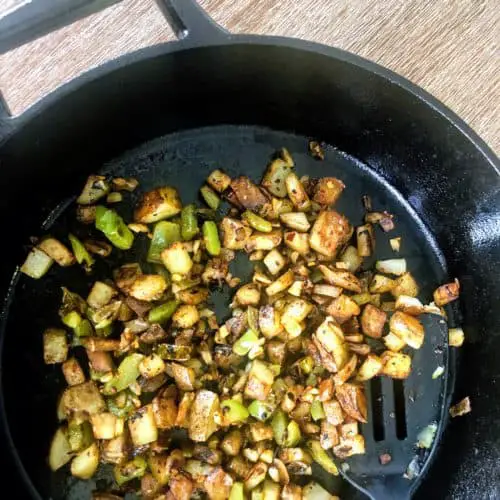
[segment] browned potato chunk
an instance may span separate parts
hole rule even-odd
[[[396,282],[393,287],[390,291],[395,298],[401,295],[406,295],[411,297],[415,297],[419,294],[419,289],[418,285],[412,275],[408,271],[394,281]]]
[[[362,382],[370,379],[374,377],[379,374],[383,367],[383,363],[381,359],[377,356],[373,354],[368,354],[368,355],[360,367],[356,379],[357,381]]]
[[[184,304],[177,308],[172,318],[174,324],[183,329],[190,328],[192,327],[199,321],[200,317],[198,309],[193,305]]]
[[[326,257],[333,258],[342,245],[348,240],[352,232],[352,228],[347,219],[338,213],[332,210],[328,210],[320,213],[311,230],[309,239],[311,248]]]
[[[268,251],[273,249],[277,247],[281,244],[283,236],[281,230],[277,229],[268,233],[254,232],[248,239],[245,244],[245,250],[248,252],[252,252],[256,250],[263,250]]]
[[[196,306],[201,304],[207,301],[209,293],[208,289],[204,287],[198,286],[179,291],[177,294],[178,297],[183,303]]]
[[[339,326],[330,318],[327,317],[319,326],[313,339],[316,338],[317,342],[333,357],[335,367],[334,372],[338,371],[346,364],[350,357],[349,351],[344,339],[343,333]],[[323,361],[325,360],[322,354]]]
[[[344,459],[356,454],[365,454],[365,441],[362,435],[356,434],[357,435],[347,438],[341,437],[340,442],[333,450],[335,455],[340,458]]]
[[[270,198],[256,185],[246,176],[241,176],[231,180],[231,188],[235,195],[238,202],[243,208],[248,209],[263,215],[270,205]]]
[[[53,328],[49,328],[43,333],[44,360],[46,364],[53,364],[62,363],[67,360],[68,349],[69,349],[65,330]]]
[[[106,407],[104,400],[96,385],[92,380],[81,384],[69,387],[64,391],[61,402],[65,415],[71,415],[72,413],[83,412],[89,415],[101,413]]]
[[[361,422],[366,423],[367,421],[367,406],[366,397],[361,386],[349,383],[344,383],[336,388],[336,396],[345,413],[354,419]]]
[[[423,326],[418,319],[410,315],[400,311],[396,311],[392,316],[390,320],[390,331],[399,337],[407,344],[415,349],[419,349],[422,345],[424,341],[424,330]]]
[[[389,278],[385,276],[377,274],[373,278],[369,286],[369,293],[384,293],[392,291],[396,285],[396,281]]]
[[[399,379],[403,379],[407,378],[410,374],[411,370],[411,360],[410,356],[402,353],[389,351],[385,351],[381,357],[383,364],[382,374],[386,375],[392,378]]]
[[[424,306],[417,298],[404,295],[399,295],[395,303],[395,309],[400,310],[405,313],[413,315],[419,315],[425,312]]]
[[[397,352],[401,350],[402,348],[406,346],[406,343],[399,337],[395,334],[391,332],[389,332],[389,334],[384,337],[383,340],[386,346],[390,351]]]
[[[153,399],[152,404],[154,418],[156,425],[158,429],[172,429],[175,425],[178,412],[177,405],[174,398],[163,398],[158,396]]]
[[[221,193],[227,189],[231,183],[231,178],[226,174],[222,170],[216,169],[209,175],[207,179],[207,183],[215,190],[219,193]]]
[[[451,283],[446,284],[439,287],[435,290],[433,295],[435,304],[438,306],[442,306],[447,304],[459,298],[460,285],[458,279],[455,279],[455,281]]]
[[[286,265],[286,259],[277,249],[273,249],[264,257],[263,262],[271,274],[274,275],[278,274]]]
[[[471,407],[470,398],[466,397],[460,401],[456,404],[451,407],[449,411],[451,417],[453,418],[464,415],[471,412],[472,411]]]
[[[286,158],[275,158],[268,166],[262,180],[261,185],[265,188],[272,194],[280,198],[284,198],[287,194],[285,181],[289,173],[293,172],[293,161],[290,163]]]
[[[85,375],[79,363],[76,358],[72,357],[63,363],[62,368],[63,373],[67,383],[71,386],[81,384],[85,382]]]
[[[252,229],[248,226],[244,224],[239,220],[227,217],[224,217],[221,222],[221,226],[223,234],[223,246],[228,249],[235,250],[240,250],[244,249],[246,244],[252,233]]]
[[[194,385],[196,377],[194,370],[190,367],[186,367],[178,363],[172,363],[169,365],[173,376],[179,389],[183,391],[190,391],[194,390]]]
[[[342,424],[344,420],[344,413],[340,404],[335,398],[331,400],[325,401],[323,403],[323,407],[326,417],[326,421],[335,426]]]
[[[283,330],[280,319],[280,315],[276,309],[271,305],[267,305],[261,307],[259,311],[259,327],[262,333],[265,337],[270,338],[277,336]]]
[[[323,420],[321,423],[320,442],[322,449],[328,450],[336,446],[339,442],[339,434],[337,428],[337,426],[331,423],[327,420]]]
[[[341,295],[335,299],[331,302],[327,308],[327,313],[333,317],[337,322],[341,324],[348,320],[353,316],[359,315],[361,311],[357,303],[349,297],[345,295]]]
[[[382,335],[384,327],[387,317],[387,313],[376,307],[371,304],[367,304],[364,309],[361,316],[361,326],[364,334],[370,337],[375,338],[380,338]]]
[[[167,283],[165,279],[162,275],[142,275],[137,277],[130,287],[129,294],[135,299],[148,302],[160,299],[167,287]]]
[[[38,244],[38,247],[61,266],[66,267],[74,264],[76,260],[73,254],[65,245],[55,238],[50,237],[45,239]]]
[[[352,291],[356,293],[361,293],[362,289],[360,280],[353,274],[347,270],[337,269],[332,269],[325,265],[319,265],[318,268],[321,272],[328,283],[335,286],[343,288],[347,290]]]
[[[286,231],[284,234],[284,241],[287,246],[301,255],[307,255],[310,249],[309,246],[309,238],[307,233],[292,231]]]
[[[135,222],[149,224],[174,216],[180,213],[182,206],[177,190],[168,186],[164,186],[155,189],[144,194],[137,207],[134,213],[134,218]]]
[[[320,179],[315,183],[313,193],[313,201],[321,205],[333,205],[337,201],[345,187],[344,183],[340,180],[336,178],[332,177],[325,177]]]
[[[230,475],[226,473],[222,467],[218,466],[207,476],[204,482],[204,487],[210,500],[228,500],[233,481]]]
[[[266,292],[268,296],[272,296],[277,294],[285,290],[291,286],[294,280],[294,274],[291,269],[283,274],[266,288]]]
[[[288,196],[297,210],[302,211],[306,211],[311,207],[311,202],[307,194],[303,185],[300,181],[296,174],[292,172],[293,173],[289,173],[285,180],[286,187]]]
[[[356,369],[357,365],[358,357],[354,353],[349,360],[338,372],[334,377],[335,386],[339,386],[346,382],[354,373]]]
[[[260,299],[260,289],[254,284],[250,283],[242,286],[237,290],[236,295],[236,299],[239,304],[245,306],[251,305],[254,306],[258,306]]]
[[[196,396],[191,406],[189,422],[189,435],[190,439],[196,442],[205,442],[217,429],[217,425],[215,421],[215,415],[219,410],[219,398],[217,394],[208,390],[201,390],[196,393]]]

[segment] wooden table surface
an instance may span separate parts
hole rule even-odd
[[[439,98],[471,125],[496,152],[500,154],[500,59],[498,49],[500,37],[500,5],[498,0],[200,0],[201,4],[216,21],[232,32],[280,35],[302,38],[340,47],[377,62],[405,76]],[[0,57],[0,87],[12,111],[17,114],[62,83],[92,67],[130,51],[174,38],[153,0],[125,0],[119,4]],[[27,0],[0,0],[0,15],[7,10]]]

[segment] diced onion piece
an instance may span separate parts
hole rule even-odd
[[[192,267],[193,263],[189,254],[181,242],[175,242],[166,249],[162,251],[161,256],[163,262],[166,268],[173,274],[179,274],[184,275],[188,274]]]
[[[438,366],[434,371],[432,375],[432,379],[434,380],[438,378],[443,374],[445,370],[443,366]]]
[[[392,274],[399,276],[403,275],[407,271],[407,266],[406,259],[390,259],[386,260],[380,260],[376,262],[375,266],[378,271],[383,273]]]
[[[87,180],[82,192],[76,200],[78,204],[86,205],[90,205],[96,203],[100,199],[105,196],[106,196],[110,189],[109,183],[106,180],[104,176],[94,175],[90,175]]]
[[[464,332],[462,328],[450,328],[448,332],[448,337],[449,345],[453,347],[458,347],[462,346],[465,338]]]
[[[49,453],[49,465],[52,471],[56,471],[70,461],[73,455],[70,448],[69,442],[67,438],[67,431],[61,426],[56,432],[52,440]]]
[[[400,237],[390,238],[390,245],[392,250],[396,252],[398,252],[400,251],[401,243],[402,238]]]
[[[358,254],[358,250],[352,245],[346,248],[340,257],[340,261],[347,265],[347,270],[351,272],[357,271],[363,262],[363,258]]]
[[[303,232],[307,232],[311,226],[306,216],[303,212],[291,212],[289,213],[285,213],[280,215],[280,219],[283,224],[292,229]]]
[[[47,273],[54,261],[46,253],[36,247],[31,250],[26,259],[24,263],[20,269],[23,273],[35,279],[39,279]]]
[[[277,249],[273,249],[264,257],[263,262],[271,274],[274,275],[278,274],[283,268],[286,264],[286,259]]]
[[[431,423],[420,432],[417,437],[417,446],[420,448],[430,449],[434,440],[438,427],[436,423]]]

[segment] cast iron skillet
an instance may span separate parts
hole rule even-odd
[[[56,396],[63,383],[59,371],[42,365],[40,330],[56,319],[57,288],[63,282],[84,293],[86,281],[77,269],[53,274],[38,284],[12,274],[25,255],[29,237],[46,231],[64,235],[73,214],[66,207],[88,174],[99,170],[138,176],[144,188],[166,182],[179,187],[186,203],[212,167],[223,167],[231,173],[244,172],[257,180],[272,150],[288,146],[300,167],[299,172],[318,176],[327,173],[343,178],[349,188],[339,208],[355,221],[361,217],[358,194],[371,193],[377,207],[395,211],[415,266],[426,269],[421,278],[426,296],[438,282],[457,276],[462,284],[461,310],[452,311],[467,333],[467,344],[459,361],[451,352],[450,369],[457,374],[454,397],[471,396],[473,413],[448,425],[415,498],[497,498],[500,494],[500,438],[496,430],[500,418],[497,353],[500,347],[500,320],[495,308],[500,304],[500,286],[497,277],[500,261],[500,161],[460,119],[422,90],[379,66],[337,49],[291,39],[230,35],[211,23],[192,0],[163,0],[160,5],[181,41],[148,48],[102,66],[69,83],[17,118],[10,118],[6,106],[0,107],[0,173],[3,244],[0,280],[7,297],[1,332],[1,416],[7,445],[27,493],[35,498],[88,498],[88,487],[68,479],[64,473],[51,475],[45,461],[49,441],[55,426]],[[114,1],[39,1],[0,21],[0,51],[7,50]],[[319,138],[331,145],[326,163],[318,164],[304,154],[307,137]],[[344,484],[343,498],[357,498],[359,494]],[[410,425],[413,411],[407,407],[405,417]]]

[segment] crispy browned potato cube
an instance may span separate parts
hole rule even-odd
[[[135,222],[149,224],[174,216],[180,213],[182,206],[177,190],[168,186],[164,186],[155,189],[144,194],[141,199],[134,213],[134,218]]]
[[[386,351],[382,354],[381,359],[384,364],[382,370],[382,374],[386,375],[392,378],[399,379],[403,379],[407,378],[410,374],[411,370],[411,360],[410,356],[402,353],[389,351]]]
[[[368,355],[360,367],[357,374],[356,380],[360,382],[366,381],[378,375],[383,367],[383,360],[374,354],[368,354]]]
[[[311,230],[309,239],[311,248],[317,252],[327,257],[331,258],[335,257],[336,253],[349,238],[352,233],[352,227],[347,219],[340,214],[332,210],[327,210],[320,213]]]
[[[360,314],[361,310],[357,303],[349,297],[345,295],[341,295],[335,299],[331,302],[327,308],[327,313],[333,317],[337,322],[341,324],[349,320],[352,316],[356,316]]]
[[[228,249],[235,250],[240,250],[244,249],[246,244],[252,233],[252,229],[239,220],[228,217],[224,217],[221,222],[221,226],[223,234],[223,246]]]
[[[153,399],[152,404],[153,413],[155,422],[158,429],[172,429],[175,425],[178,412],[177,405],[174,398],[163,398],[158,396]]]
[[[321,205],[333,205],[337,201],[345,187],[344,183],[340,180],[334,177],[323,177],[316,182],[314,186],[313,195],[313,201]]]
[[[435,290],[433,295],[435,304],[438,306],[442,306],[447,304],[455,300],[459,297],[460,285],[458,279],[455,279],[455,281],[451,283],[445,284],[439,287]]]
[[[350,383],[344,383],[336,388],[336,396],[345,413],[349,416],[358,421],[365,423],[367,422],[367,403],[363,388],[358,385]]]
[[[62,368],[63,373],[67,383],[71,386],[81,384],[85,382],[85,375],[79,363],[76,358],[72,357],[63,363]]]
[[[400,311],[396,311],[392,316],[390,320],[390,331],[398,336],[407,344],[415,349],[419,349],[422,345],[424,341],[424,328],[421,322],[415,317]]]
[[[367,304],[363,310],[361,317],[361,325],[363,333],[368,336],[374,338],[380,338],[382,335],[384,327],[387,317],[387,313],[376,307],[371,304]]]

